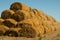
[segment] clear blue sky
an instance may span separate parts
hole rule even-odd
[[[1,12],[4,10],[9,9],[11,4],[15,2],[19,2],[24,3],[30,6],[30,7],[42,10],[47,14],[53,16],[56,20],[60,22],[60,0],[0,0],[0,15],[1,17]]]

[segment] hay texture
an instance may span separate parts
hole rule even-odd
[[[11,16],[12,14],[13,16],[14,12],[13,10],[4,10],[1,15],[1,18],[6,19],[10,18]]]
[[[58,22],[52,17],[46,14],[42,11],[41,10],[33,9],[32,8],[27,6],[27,5],[17,2],[16,2],[12,4],[11,3],[10,10],[4,10],[1,15],[0,22],[0,35],[2,36],[4,33],[4,36],[19,37],[25,37],[30,38],[39,37],[45,34],[48,34],[60,29],[60,23]]]
[[[10,27],[8,28],[14,27],[16,27],[14,26],[18,23],[14,20],[12,19],[6,19],[3,23],[4,25]]]
[[[30,9],[28,6],[19,2],[14,2],[16,3],[11,4],[10,9],[15,11],[20,10],[24,10],[29,11]]]
[[[38,36],[39,34],[42,34],[42,32],[44,32],[44,29],[39,27],[39,26],[36,26],[37,24],[35,24],[32,20],[32,19],[23,20],[23,21],[21,21],[18,23],[18,27],[24,29],[25,27],[32,27],[36,31],[36,36]],[[41,31],[39,32],[39,31]],[[41,26],[42,27],[42,26]],[[41,32],[41,33],[40,32]]]
[[[31,18],[30,13],[30,12],[22,10],[19,10],[14,13],[16,14],[13,14],[11,18],[19,22],[20,21],[27,19],[30,19]]]
[[[36,27],[38,24],[39,27],[38,28],[40,31],[39,30],[40,34],[42,34],[40,33],[45,34],[50,33],[56,30],[55,26],[52,27],[53,24],[56,23],[56,20],[51,17],[46,15],[47,14],[43,14],[45,13],[36,9],[32,9],[34,15],[36,16],[34,20],[34,17],[32,20],[35,24]],[[46,18],[49,17],[51,18]],[[43,27],[43,32],[42,30]],[[41,27],[41,31],[40,29]],[[48,19],[49,19],[49,20],[48,21]],[[52,20],[53,20],[53,21],[52,22]]]

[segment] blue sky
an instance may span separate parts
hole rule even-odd
[[[1,12],[4,10],[9,9],[11,4],[15,2],[19,2],[24,3],[33,8],[34,8],[44,11],[42,12],[46,12],[44,13],[54,17],[59,23],[60,21],[60,0],[0,0],[0,15],[1,17]]]

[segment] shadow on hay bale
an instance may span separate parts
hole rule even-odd
[[[23,37],[32,38],[37,37],[37,34],[35,30],[31,27],[24,27],[26,28],[22,28],[22,29],[18,31],[18,35],[19,37]]]
[[[16,31],[12,30],[7,30],[4,34],[4,36],[14,37],[18,37],[18,35]]]
[[[4,32],[5,31],[0,30],[0,36],[3,36]]]
[[[11,4],[10,9],[15,11],[20,10],[24,10],[29,11],[30,9],[28,6],[19,2],[13,2],[15,3]]]
[[[1,15],[1,18],[6,19],[10,18],[11,16],[12,14],[13,16],[14,12],[13,10],[4,10]]]
[[[18,23],[14,20],[12,19],[6,19],[3,23],[4,25],[10,27],[8,28],[14,27],[16,27],[14,26]]]

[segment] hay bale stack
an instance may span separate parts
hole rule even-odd
[[[26,19],[30,19],[31,17],[29,12],[27,11],[21,10],[19,10],[14,13],[16,14],[13,14],[11,18],[17,21],[18,22]]]
[[[28,6],[19,2],[16,2],[12,4],[10,8],[10,9],[15,11],[20,10],[24,10],[29,11],[30,9]]]
[[[4,10],[1,15],[1,18],[6,19],[10,18],[11,16],[12,14],[13,16],[14,12],[13,10]]]
[[[50,33],[55,31],[59,29],[60,29],[60,24],[52,17],[48,15],[44,14],[45,13],[40,10],[35,9],[31,9],[33,8],[27,6],[27,5],[17,2],[13,3],[10,7],[10,10],[4,10],[1,15],[0,22],[0,26],[1,30],[0,28],[0,34],[3,35],[3,32],[5,36],[11,36],[15,37],[13,36],[18,37],[30,37],[30,38],[42,36],[42,35]],[[58,26],[58,27],[57,28],[57,26]]]
[[[4,25],[10,27],[8,28],[14,27],[16,27],[14,26],[18,23],[14,20],[12,19],[6,19],[3,23]]]

